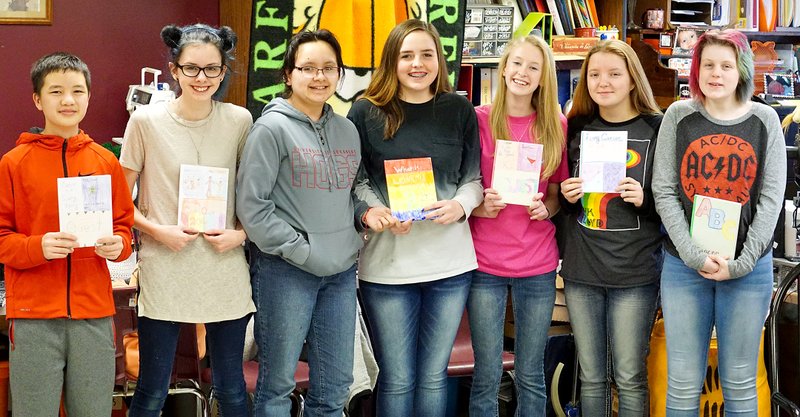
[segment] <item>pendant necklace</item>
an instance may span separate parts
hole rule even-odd
[[[530,130],[533,119],[529,120],[521,134],[517,136],[517,135],[514,134],[512,129],[509,129],[511,134],[512,135],[516,142],[521,142],[522,139],[527,135]],[[509,128],[511,128],[511,124],[509,122]]]
[[[196,152],[196,164],[201,166],[200,159],[200,150],[202,149],[203,145],[206,135],[205,131],[199,140],[199,145],[195,138],[192,134],[192,130],[187,126],[184,125],[189,135],[190,140]]]

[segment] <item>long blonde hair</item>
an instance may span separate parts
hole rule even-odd
[[[531,126],[530,137],[535,138],[543,145],[542,179],[550,178],[560,164],[565,144],[563,127],[560,117],[561,111],[558,101],[558,95],[555,63],[551,49],[543,39],[535,36],[529,36],[516,39],[509,43],[500,59],[498,69],[501,79],[497,80],[498,86],[493,102],[489,120],[493,137],[497,140],[504,140],[512,137],[508,126],[506,101],[507,87],[503,76],[511,53],[514,49],[525,43],[529,43],[541,51],[543,60],[539,85],[534,91],[531,100],[531,104],[536,114],[535,124]]]
[[[430,91],[435,97],[439,94],[445,92],[451,92],[452,88],[449,82],[446,63],[440,38],[437,30],[432,24],[416,19],[409,19],[395,26],[390,32],[384,45],[380,63],[373,74],[371,81],[362,98],[368,100],[381,110],[385,117],[384,139],[389,139],[397,132],[404,119],[403,109],[399,95],[400,84],[397,75],[397,69],[400,51],[403,42],[408,34],[415,31],[422,31],[430,35],[435,43],[438,63],[438,75],[430,86]]]
[[[661,110],[654,98],[651,87],[641,64],[633,49],[627,43],[617,40],[601,41],[589,51],[582,65],[578,84],[574,92],[572,108],[567,115],[568,119],[580,116],[592,116],[598,113],[598,106],[591,97],[588,90],[587,78],[588,66],[591,58],[594,54],[603,52],[618,56],[624,60],[634,87],[629,94],[631,103],[638,114],[660,114]]]

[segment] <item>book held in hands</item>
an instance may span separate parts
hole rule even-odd
[[[437,200],[431,157],[405,159],[385,160],[384,165],[390,206],[393,216],[402,221],[411,220],[425,220],[425,214],[423,208],[436,202]]]
[[[708,254],[713,254],[734,259],[738,234],[741,211],[741,203],[695,194],[692,207],[690,233],[692,239],[702,251]]]
[[[78,240],[78,247],[87,247],[94,246],[99,238],[113,236],[113,222],[111,184],[111,175],[97,175],[93,176],[57,178],[59,218],[59,230],[77,236]]]
[[[626,175],[627,149],[627,131],[582,131],[581,135],[579,175],[583,182],[583,192],[616,193],[615,189]]]
[[[519,142],[507,140],[496,140],[495,145],[495,154],[491,187],[498,191],[504,203],[528,206],[532,203],[533,195],[538,192],[542,162],[543,145],[524,142]]]
[[[210,230],[221,230],[226,228],[228,185],[228,178],[229,172],[228,168],[213,167],[194,165],[182,164],[180,170],[178,209],[178,225],[202,232]]]

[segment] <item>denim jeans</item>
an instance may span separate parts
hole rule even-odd
[[[772,255],[768,254],[760,259],[752,272],[742,277],[718,282],[703,278],[697,271],[686,266],[679,258],[666,254],[661,280],[668,365],[668,386],[666,406],[666,417],[697,416],[700,403],[699,399],[706,375],[708,351],[712,328],[716,327],[718,350],[718,370],[724,398],[726,416],[758,416],[756,380],[759,347],[763,326],[768,312],[772,291],[773,276],[772,269]]]
[[[371,331],[373,346],[380,370],[376,391],[376,415],[383,417],[440,417],[445,415],[447,400],[447,368],[452,348],[468,295],[472,271],[452,277],[429,282],[398,285],[386,285],[361,281],[360,285],[365,313]]]
[[[353,366],[356,312],[356,286],[355,265],[343,272],[325,277],[319,277],[301,270],[278,257],[265,254],[253,246],[251,250],[251,269],[253,296],[257,309],[254,331],[259,351],[259,374],[254,404],[254,416],[259,417],[289,415],[291,407],[290,395],[295,387],[294,375],[304,342],[307,342],[310,384],[306,399],[304,415],[308,417],[331,416],[341,417],[349,395],[349,388],[353,381]]]
[[[544,373],[544,353],[555,300],[555,271],[525,278],[505,278],[475,270],[467,305],[475,359],[475,365],[470,396],[469,413],[471,417],[485,416],[497,417],[499,413],[497,400],[502,370],[502,355],[507,294],[509,285],[511,289],[515,334],[515,384],[517,395],[516,417],[544,416],[546,404],[546,393]]]
[[[596,417],[611,416],[611,404],[610,377],[614,380],[619,396],[619,417],[635,416],[642,417],[649,414],[649,396],[646,358],[649,352],[649,342],[658,302],[659,288],[658,283],[628,288],[610,288],[565,281],[565,296],[575,340],[580,367],[581,390],[580,395],[582,415]]]
[[[138,317],[138,326],[140,362],[139,377],[129,413],[130,417],[156,417],[160,415],[166,398],[172,371],[181,323]],[[226,417],[237,416],[248,417],[248,401],[242,367],[242,363],[245,333],[250,316],[248,315],[239,319],[205,324],[207,333],[207,343],[212,369],[213,389],[220,406],[221,414]]]

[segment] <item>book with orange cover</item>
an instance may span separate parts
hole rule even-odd
[[[387,188],[390,206],[393,215],[401,221],[412,220],[425,220],[425,214],[423,208],[436,202],[437,200],[431,157],[389,160],[384,161]]]

